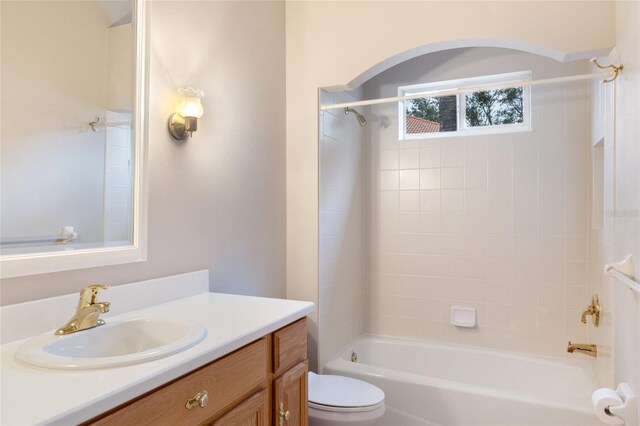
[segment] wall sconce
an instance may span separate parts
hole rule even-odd
[[[193,132],[197,130],[197,121],[203,114],[203,108],[201,103],[201,99],[204,95],[204,91],[190,87],[185,89],[183,88],[177,90],[181,98],[181,102],[177,112],[172,114],[169,118],[168,127],[170,133],[174,139],[181,141],[192,135]]]

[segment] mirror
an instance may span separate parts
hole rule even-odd
[[[2,113],[0,187],[0,273],[2,278],[144,260],[144,214],[143,191],[144,141],[143,128],[145,104],[144,1],[126,0],[65,1],[1,1],[1,109]]]

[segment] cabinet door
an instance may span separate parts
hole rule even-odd
[[[215,422],[212,423],[212,426],[268,426],[268,390],[262,390],[241,403]]]
[[[290,369],[275,380],[274,411],[276,426],[308,426],[307,398],[307,381],[308,361],[303,361]]]

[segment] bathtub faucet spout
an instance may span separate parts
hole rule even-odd
[[[572,353],[575,351],[594,357],[597,357],[597,345],[593,344],[580,344],[569,341],[568,343],[567,352]]]

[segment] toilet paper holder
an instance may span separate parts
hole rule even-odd
[[[617,388],[616,391],[622,399],[623,404],[618,406],[610,405],[605,408],[605,413],[610,416],[622,419],[626,425],[630,426],[639,424],[637,422],[635,403],[636,396],[628,383],[620,383]]]

